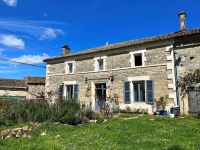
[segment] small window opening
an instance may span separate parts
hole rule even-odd
[[[104,70],[104,60],[102,59],[98,59],[99,69],[100,70]]]
[[[72,63],[68,63],[69,73],[73,73],[73,64]]]
[[[191,55],[190,60],[192,60],[196,57],[192,56]]]
[[[142,66],[142,54],[139,54],[134,56],[135,58],[135,66]]]

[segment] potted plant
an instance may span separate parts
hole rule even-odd
[[[167,102],[167,98],[163,97],[160,97],[158,101],[157,100],[156,104],[158,111],[159,109],[160,115],[165,116],[167,116],[167,112],[165,108],[166,108]]]

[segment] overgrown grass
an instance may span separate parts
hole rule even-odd
[[[13,139],[15,138],[0,140],[0,149],[3,150],[39,150],[37,149],[44,150],[48,150],[52,149],[56,150],[71,149],[134,149],[151,149],[184,150],[184,149],[193,150],[200,149],[200,120],[192,118],[175,118],[175,119],[155,117],[151,116],[144,116],[125,115],[109,120],[101,124],[88,124],[77,126],[53,125],[48,123],[44,124],[39,128],[33,131],[30,139]],[[42,131],[48,134],[45,136],[41,136]]]

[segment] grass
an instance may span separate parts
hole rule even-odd
[[[50,149],[54,150],[87,149],[91,150],[96,149],[139,149],[157,149],[178,150],[176,149],[185,150],[183,149],[193,150],[200,149],[200,120],[188,117],[183,119],[184,118],[176,118],[172,119],[168,118],[163,118],[151,116],[145,116],[124,115],[110,120],[101,124],[90,124],[72,127],[63,125],[54,125],[46,123],[39,128],[35,130],[31,133],[32,138],[28,139],[22,139],[24,138],[16,139],[13,138],[0,140],[0,149],[3,150],[50,150]],[[41,133],[46,131],[47,135],[41,137]]]

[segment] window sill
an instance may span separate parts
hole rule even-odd
[[[148,66],[145,65],[141,65],[143,66],[131,66],[131,68],[144,68]]]
[[[64,73],[67,75],[75,75],[75,73]]]
[[[134,102],[136,101],[132,102],[128,103],[129,102],[124,102],[124,104],[144,104],[153,105],[155,103],[153,102]]]
[[[97,70],[94,72],[106,72],[108,70]]]

